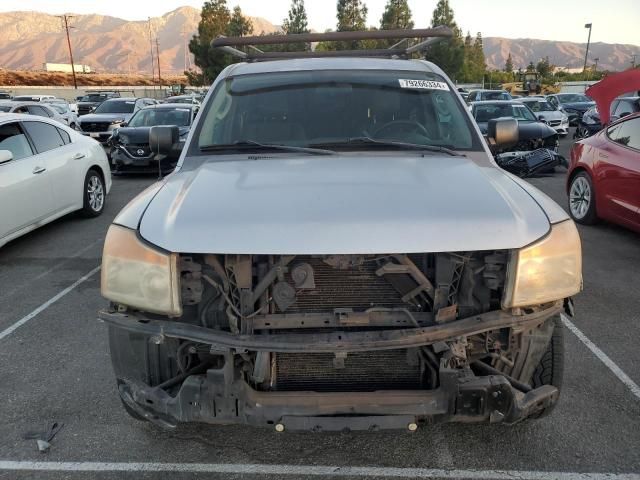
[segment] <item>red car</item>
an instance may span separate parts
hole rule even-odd
[[[593,224],[599,219],[607,220],[640,232],[640,113],[624,117],[592,136],[574,144],[571,151],[571,158],[567,180],[567,187],[570,215],[576,222],[584,224]]]

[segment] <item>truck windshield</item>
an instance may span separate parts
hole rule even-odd
[[[192,148],[193,154],[220,145],[231,145],[246,142],[303,147],[321,147],[333,149],[368,149],[373,145],[369,142],[352,142],[353,138],[366,138],[448,148],[454,150],[476,150],[481,148],[464,109],[445,80],[434,73],[411,71],[329,71],[325,70],[264,73],[231,77],[220,83],[204,110],[197,135],[197,145]]]

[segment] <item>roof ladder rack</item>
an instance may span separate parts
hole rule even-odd
[[[453,36],[453,31],[444,25],[431,28],[425,29],[405,29],[314,33],[283,35],[269,35],[238,37],[227,37],[221,36],[211,41],[211,46],[246,61],[253,61],[282,59],[336,57],[374,57],[407,58],[412,54],[421,52],[435,43],[442,40]],[[389,39],[400,40],[389,48],[377,49],[317,51],[298,51],[292,52],[286,51],[264,52],[255,45],[279,45],[297,43],[330,42],[344,42],[366,40],[381,40]],[[403,42],[408,42],[412,39],[420,39],[419,43],[403,48],[399,47]],[[254,50],[249,53],[235,47],[244,47]]]

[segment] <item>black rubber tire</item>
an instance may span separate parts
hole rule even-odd
[[[562,385],[564,370],[564,329],[560,317],[556,317],[554,321],[555,323],[551,339],[547,348],[540,362],[534,371],[531,382],[532,387],[535,388],[545,385],[554,385],[560,393]],[[546,416],[555,408],[555,403],[536,415],[531,418],[540,418]]]
[[[96,169],[90,169],[87,173],[83,185],[83,207],[81,212],[84,217],[91,218],[96,217],[102,214],[106,201],[106,189],[102,175]],[[96,177],[101,186],[103,199],[100,209],[95,209],[90,205],[88,189],[89,183]]]
[[[580,218],[575,217],[569,205],[569,213],[572,219],[577,223],[588,225],[592,225],[598,222],[598,218],[596,210],[595,189],[588,173],[584,171],[581,171],[572,177],[570,186],[568,187],[570,192],[574,182],[579,178],[584,178],[588,183],[591,193],[592,199],[589,205],[587,212],[584,217]],[[571,200],[569,195],[569,197],[569,203]]]

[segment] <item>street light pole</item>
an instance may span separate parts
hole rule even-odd
[[[592,27],[592,23],[587,23],[584,27],[589,29],[588,40],[585,55],[583,70],[583,73],[585,73],[587,65],[588,54],[589,50],[591,33]]]
[[[70,40],[68,18],[72,18],[72,16],[65,15],[57,16],[63,19],[65,28],[70,58],[71,68],[72,66],[72,72],[74,84],[74,89],[77,90],[77,82],[72,51]]]

